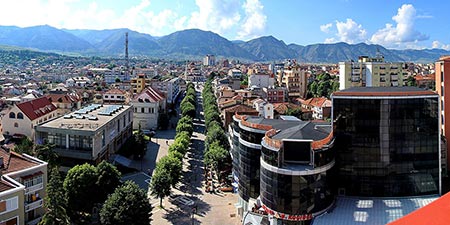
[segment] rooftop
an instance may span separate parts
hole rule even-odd
[[[94,131],[106,124],[112,120],[118,115],[132,106],[127,105],[106,105],[92,104],[90,105],[71,113],[64,116],[40,125],[37,127],[44,128],[54,128],[75,130],[84,131]]]
[[[414,96],[433,95],[437,95],[436,93],[416,87],[404,86],[406,87],[353,87],[335,92],[332,94],[332,98],[338,96]]]
[[[402,217],[432,202],[438,198],[438,196],[423,196],[419,197],[389,198],[368,198],[346,197],[338,197],[336,201],[335,205],[331,211],[315,218],[312,225],[327,225],[331,224],[336,225],[356,225],[360,224],[369,225],[380,225],[389,223]],[[430,215],[426,214],[422,219],[423,223],[416,223],[419,224],[433,224]],[[448,220],[447,223],[441,223],[444,224],[448,224]]]
[[[30,159],[30,158],[24,156],[18,153],[11,151],[7,151],[1,148],[0,149],[0,156],[2,160],[3,165],[2,172],[3,174],[7,174],[9,173],[18,171],[29,168],[39,165],[39,163]]]

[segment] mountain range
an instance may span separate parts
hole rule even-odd
[[[312,63],[335,63],[342,61],[356,60],[361,55],[374,56],[378,54],[384,55],[386,61],[399,62],[434,62],[442,55],[450,55],[450,51],[439,49],[432,49],[414,50],[410,49],[402,50],[387,49],[380,45],[360,43],[356,44],[339,43],[327,44],[314,44],[304,46],[292,43],[288,44],[272,36],[266,36],[246,41],[235,40],[231,41],[213,32],[194,29],[178,31],[162,37],[156,37],[127,29],[92,30],[84,29],[59,29],[46,25],[22,28],[14,26],[0,26],[0,45],[16,46],[41,51],[88,56],[115,57],[123,57],[125,50],[125,33],[128,32],[129,42],[129,57],[145,57],[179,59],[199,59],[210,53],[219,57],[233,58],[248,61],[277,61],[285,59],[296,59],[301,62]]]

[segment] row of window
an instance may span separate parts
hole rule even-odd
[[[150,108],[143,107],[139,107],[140,110],[138,110],[138,107],[134,107],[134,112],[136,113],[140,112],[141,113],[147,113],[154,114],[156,112],[155,108],[150,107]]]
[[[23,119],[24,117],[23,118],[23,113],[19,112],[17,114],[17,118],[16,115],[14,112],[10,112],[9,114],[9,118],[14,118],[12,119],[16,118],[19,119]]]

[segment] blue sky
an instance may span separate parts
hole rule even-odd
[[[281,1],[269,0],[107,0],[88,1],[81,0],[0,0],[0,25],[13,25],[22,27],[47,24],[58,28],[81,29],[96,29],[127,28],[156,36],[162,36],[181,29],[196,28],[212,31],[232,40],[247,40],[261,36],[272,35],[288,44],[295,43],[303,45],[319,43],[332,43],[336,42],[380,44],[388,48],[404,49],[440,48],[450,50],[450,14],[446,12],[450,7],[450,1],[435,0],[421,1],[411,1],[379,0],[373,1],[351,0],[285,0]]]

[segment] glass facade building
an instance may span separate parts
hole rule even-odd
[[[439,143],[440,137],[438,123],[438,106],[439,100],[438,96],[432,92],[410,87],[396,88],[363,88],[352,88],[332,94],[334,128],[336,156],[337,190],[340,195],[386,197],[414,196],[440,193],[440,166]]]
[[[332,145],[333,141],[330,123],[316,123],[304,121],[287,121],[245,116],[234,116],[230,131],[234,133],[230,139],[233,143],[232,151],[235,175],[238,181],[239,203],[246,210],[255,210],[254,206],[262,207],[266,213],[273,216],[285,224],[303,224],[322,212],[332,205],[335,195],[332,180],[332,169],[335,163]]]

